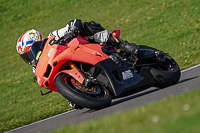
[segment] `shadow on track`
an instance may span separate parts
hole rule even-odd
[[[165,88],[156,88],[149,90],[147,89],[149,88],[144,88],[140,90],[141,89],[138,89],[129,93],[129,97],[128,94],[124,94],[124,95],[120,96],[120,99],[115,101],[111,103],[111,106],[124,102],[129,100],[134,99],[138,97],[140,97],[148,94],[153,93],[160,90],[165,89],[167,89],[167,87]],[[177,84],[174,85],[180,84],[194,79],[195,79],[199,77],[200,76],[196,76],[194,77],[193,77],[185,79],[180,80]],[[124,98],[122,97],[124,96]]]
[[[129,100],[133,99],[149,94],[165,89],[167,89],[167,87],[165,88],[159,88],[153,87],[155,88],[139,88],[135,90],[129,91],[119,97],[112,99],[115,100],[111,103],[110,107],[111,107],[118,104],[122,103]],[[173,85],[171,86],[173,86],[184,83],[185,82],[187,82],[194,79],[198,78],[200,76],[195,76],[193,77],[180,80],[177,84]],[[81,114],[96,112],[94,111],[98,111],[99,110],[94,110],[90,109],[86,111]],[[169,87],[171,87],[170,85]],[[100,110],[102,110],[101,108]]]
[[[162,90],[161,88],[157,88],[149,90],[147,89],[146,91],[139,93],[141,92],[134,92],[138,94],[133,94],[132,92],[132,95],[124,97],[125,98],[120,98],[120,99],[115,101],[111,103],[111,106],[124,102],[132,99],[136,99],[135,98],[143,96],[157,91]],[[123,97],[122,95],[121,97]]]
[[[185,82],[198,78],[200,76],[197,76],[189,78],[181,80],[176,84],[180,84],[184,82]]]

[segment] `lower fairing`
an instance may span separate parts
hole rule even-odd
[[[144,87],[148,87],[154,84],[154,80],[153,77],[148,68],[143,67],[139,73],[134,72],[134,71],[129,69],[126,65],[121,66],[116,64],[112,59],[107,59],[105,60],[100,62],[90,69],[90,72],[93,76],[95,78],[99,81],[103,83],[110,91],[114,97],[121,96],[119,95],[123,94],[128,91],[133,90]]]

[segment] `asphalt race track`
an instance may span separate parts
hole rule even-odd
[[[180,81],[175,85],[171,86],[167,88],[161,89],[153,87],[150,88],[132,95],[128,96],[122,98],[114,99],[111,106],[107,108],[95,111],[95,110],[84,109],[80,110],[72,110],[68,112],[63,113],[56,116],[39,121],[7,132],[12,133],[30,133],[43,132],[47,132],[65,125],[70,124],[86,121],[94,118],[103,116],[108,115],[117,111],[121,111],[140,106],[147,104],[154,101],[160,100],[160,99],[187,92],[196,89],[200,89],[200,64],[195,66],[188,69],[182,71],[182,75]]]

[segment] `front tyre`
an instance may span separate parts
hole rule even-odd
[[[99,109],[104,108],[110,105],[111,103],[111,95],[110,93],[102,84],[98,83],[94,85],[91,85],[86,87],[81,84],[75,79],[69,75],[64,73],[60,73],[55,79],[55,84],[57,89],[60,93],[63,96],[67,99],[81,107],[83,107],[93,109]]]

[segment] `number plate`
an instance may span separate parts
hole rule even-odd
[[[133,77],[133,75],[131,71],[132,70],[128,70],[124,72],[122,72],[123,81],[124,80],[126,80]]]

